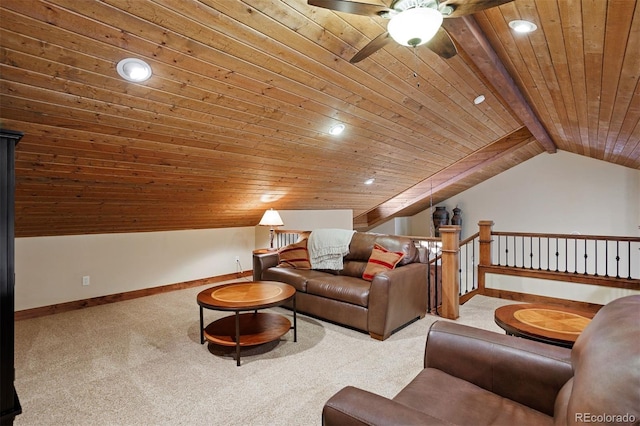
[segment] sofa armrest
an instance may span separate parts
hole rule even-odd
[[[323,407],[322,416],[322,424],[326,426],[337,425],[341,426],[372,425],[412,425],[441,424],[445,422],[384,397],[355,387],[347,386],[330,398]]]
[[[371,283],[368,306],[369,311],[368,324],[368,329],[372,337],[384,340],[397,328],[416,318],[421,318],[425,316],[427,307],[427,265],[420,263],[411,263],[382,273],[376,274]]]
[[[260,281],[262,278],[262,272],[267,269],[278,265],[278,260],[279,260],[277,251],[265,253],[253,253],[253,281]]]
[[[509,336],[450,322],[438,321],[431,326],[427,338],[424,363],[426,368],[434,368],[474,384],[494,393],[525,405],[553,417],[555,399],[561,388],[573,375],[569,349],[512,336]]]

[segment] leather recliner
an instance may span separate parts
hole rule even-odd
[[[343,388],[325,404],[322,415],[323,425],[543,425],[640,424],[640,295],[617,299],[602,308],[578,338],[572,350],[443,321],[434,322],[428,333],[424,361],[424,370],[394,398],[390,399],[353,387]]]

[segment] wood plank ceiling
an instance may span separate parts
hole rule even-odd
[[[356,229],[368,229],[392,217],[416,213],[428,207],[432,187],[434,204],[539,154],[559,149],[636,169],[640,168],[640,8],[634,0],[517,0],[468,17],[447,19],[444,24],[459,48],[459,55],[445,61],[426,48],[411,49],[392,43],[355,65],[348,59],[386,28],[386,20],[347,14],[309,6],[305,0],[101,0],[1,0],[0,7],[1,90],[0,126],[26,133],[16,151],[16,236],[33,236],[254,226],[265,209],[353,209]],[[116,63],[127,56],[145,59],[153,69],[152,79],[140,84],[127,83],[116,74]],[[515,34],[507,25],[512,19],[526,19],[538,24],[538,30],[528,35]],[[342,136],[331,136],[328,129],[339,122],[347,126]],[[472,99],[483,94],[487,101],[475,106]]]

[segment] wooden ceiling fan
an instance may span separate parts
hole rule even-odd
[[[350,63],[357,63],[383,47],[388,43],[393,40],[403,45],[414,47],[424,44],[435,53],[446,59],[453,57],[457,54],[457,50],[447,31],[441,27],[443,18],[454,18],[468,15],[513,1],[512,0],[395,0],[388,6],[344,0],[308,0],[308,4],[314,6],[341,12],[367,16],[378,16],[389,20],[387,30],[372,40],[351,59]]]

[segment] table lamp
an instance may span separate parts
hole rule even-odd
[[[263,226],[270,226],[270,249],[273,249],[274,231],[274,227],[280,226],[284,225],[279,213],[272,208],[264,212],[263,216],[258,225]]]

